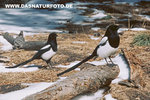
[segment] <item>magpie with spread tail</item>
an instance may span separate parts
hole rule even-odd
[[[105,58],[109,58],[112,63],[113,64],[114,64],[111,59],[110,56],[114,54],[117,50],[119,46],[120,40],[120,39],[119,35],[117,31],[118,31],[119,27],[118,25],[112,25],[108,26],[108,27],[105,33],[105,34],[102,38],[99,44],[95,49],[92,54],[77,64],[70,68],[56,75],[58,76],[63,75],[63,74],[71,71],[72,70],[73,70],[79,66],[83,63],[94,57],[99,57],[104,58],[108,65],[107,59]]]
[[[5,67],[8,68],[14,68],[25,65],[26,64],[36,59],[41,59],[45,61],[46,61],[46,62],[50,68],[52,67],[51,60],[52,57],[56,54],[57,48],[57,43],[56,39],[57,35],[56,33],[51,33],[48,38],[47,42],[46,42],[45,46],[44,46],[39,50],[38,51],[32,58],[26,61],[16,65],[12,67]]]

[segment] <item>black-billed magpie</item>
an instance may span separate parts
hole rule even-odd
[[[56,54],[57,48],[57,39],[56,41],[57,34],[55,33],[51,33],[48,38],[48,40],[45,45],[46,46],[44,46],[39,50],[38,51],[32,58],[26,61],[16,65],[12,67],[5,67],[8,68],[15,68],[26,64],[36,59],[41,59],[45,61],[46,61],[46,62],[50,68],[51,66],[52,68],[51,62],[51,58]]]
[[[120,41],[120,38],[118,32],[117,32],[119,28],[119,26],[115,25],[112,25],[108,26],[108,27],[105,33],[105,34],[102,38],[99,44],[95,49],[92,54],[77,64],[70,68],[56,75],[58,76],[63,75],[65,73],[69,72],[74,69],[81,65],[83,63],[94,57],[100,56],[98,57],[104,58],[108,65],[108,63],[106,59],[107,58],[109,58],[112,63],[113,63],[110,57],[112,55],[117,51]]]

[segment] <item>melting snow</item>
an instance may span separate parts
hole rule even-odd
[[[118,33],[130,30],[133,31],[146,31],[148,29],[142,28],[119,28]]]
[[[52,83],[43,82],[37,83],[31,83],[29,84],[25,83],[22,85],[29,85],[29,87],[19,90],[7,93],[3,94],[0,94],[0,100],[20,100],[26,97],[27,96],[28,96],[41,91],[58,82],[61,81],[67,77],[63,77],[61,78],[57,81]]]
[[[145,14],[145,18],[148,20],[150,20],[150,16],[146,15]]]
[[[91,35],[88,36],[93,40],[99,40],[100,38],[99,37],[95,37]]]
[[[127,28],[119,28],[118,31],[118,33],[130,30]]]
[[[4,44],[3,45],[2,47],[1,45],[1,50],[7,51],[12,49],[12,45],[5,39],[4,40],[3,36],[0,36],[0,43]]]
[[[114,99],[111,95],[112,94],[108,94],[104,96],[105,98],[105,100],[116,100],[118,99]]]
[[[81,61],[75,61],[73,62],[68,65],[57,65],[57,67],[68,68],[69,68],[75,65]],[[80,70],[80,68],[76,68],[75,70]]]
[[[97,31],[101,28],[98,27],[97,27],[90,28],[94,31]]]
[[[73,100],[99,100],[103,95],[104,89],[101,89],[96,92],[88,95],[80,95],[72,99]]]
[[[95,10],[93,14],[95,15],[90,16],[95,19],[100,19],[107,16],[107,15],[103,13],[105,12],[101,10],[93,9]]]
[[[136,31],[146,31],[146,29],[144,28],[132,28],[129,30]]]
[[[122,81],[128,79],[129,79],[130,71],[130,70],[128,65],[123,58],[123,56],[119,55],[113,59],[114,63],[118,64],[120,71],[120,72],[117,78],[112,81],[112,83],[119,83],[117,82]]]
[[[29,85],[29,87],[16,91],[11,92],[3,94],[0,94],[0,100],[20,100],[24,98],[25,97],[30,95],[41,91],[47,88],[53,84],[54,83],[47,83],[44,82],[40,83],[34,83]]]
[[[0,73],[11,72],[30,72],[39,70],[38,67],[34,67],[22,68],[17,67],[19,68],[11,68],[13,69],[6,68],[4,68],[9,66],[6,66],[2,63],[0,63]],[[1,99],[0,98],[0,100],[1,100]]]
[[[118,64],[120,71],[120,72],[117,78],[112,81],[112,83],[118,83],[120,81],[128,79],[130,74],[129,75],[130,71],[129,68],[127,64],[124,60],[122,55],[120,55],[116,56],[116,57],[112,59],[115,64]],[[88,62],[88,63],[96,65],[104,65],[108,64],[104,61],[106,60],[102,60],[100,61],[96,61]]]
[[[1,10],[0,8],[0,14],[1,12],[0,18],[1,16],[0,25],[0,30],[4,32],[10,32],[17,33],[22,30],[22,31],[29,32],[40,33],[47,32],[51,32],[55,31],[56,33],[56,27],[62,27],[63,25],[63,23],[60,24],[60,21],[65,20],[72,18],[72,12],[68,10],[64,10],[62,9],[54,11],[50,11],[45,9],[40,10],[38,9],[6,9],[2,8]],[[57,30],[57,32],[62,32],[61,30]],[[43,0],[45,1],[47,0]]]

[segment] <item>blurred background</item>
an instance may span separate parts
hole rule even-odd
[[[15,32],[23,31],[29,33],[55,32],[70,33],[89,33],[91,29],[92,30],[102,29],[106,28],[107,25],[115,23],[117,24],[121,24],[124,28],[143,28],[150,29],[150,0],[0,0],[0,31]],[[64,4],[64,5],[68,4],[72,4],[74,6],[71,8],[55,8],[41,9],[21,8],[11,9],[5,8],[5,4]]]

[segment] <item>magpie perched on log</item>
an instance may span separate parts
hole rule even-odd
[[[48,38],[47,42],[46,42],[45,46],[44,46],[39,50],[38,51],[32,58],[26,61],[16,65],[12,67],[5,67],[8,68],[14,68],[25,65],[26,64],[36,59],[41,59],[45,61],[46,61],[46,62],[51,69],[51,66],[52,68],[51,59],[56,53],[57,49],[57,39],[56,41],[57,34],[55,33],[51,33]]]
[[[108,27],[105,33],[105,34],[102,38],[99,44],[95,49],[92,54],[77,64],[70,68],[56,75],[58,76],[63,75],[65,73],[69,72],[73,70],[79,66],[83,63],[89,60],[90,59],[94,58],[92,57],[98,57],[96,56],[103,58],[104,58],[108,65],[107,59],[105,58],[109,58],[112,63],[113,64],[114,64],[110,57],[112,55],[116,52],[119,46],[120,40],[120,39],[119,35],[117,31],[118,31],[119,27],[118,25],[112,25],[108,26]]]

